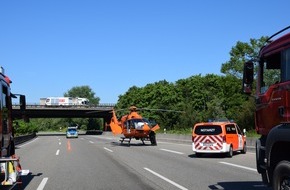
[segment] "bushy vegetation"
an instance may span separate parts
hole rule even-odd
[[[150,108],[140,112],[143,116],[157,121],[164,130],[165,127],[167,131],[188,131],[196,123],[210,120],[226,119],[233,120],[239,123],[242,128],[253,129],[254,125],[253,112],[253,108],[252,103],[248,97],[241,93],[241,80],[231,76],[221,76],[209,74],[205,76],[198,75],[190,77],[186,79],[181,79],[174,83],[170,83],[166,81],[160,81],[153,84],[149,84],[144,87],[132,87],[124,95],[120,96],[117,106],[119,108],[129,107],[130,105],[134,105],[140,108]],[[242,121],[246,118],[247,122]],[[152,108],[155,111],[150,111]]]
[[[249,131],[254,130],[254,114],[255,106],[254,99],[242,93],[242,86],[243,64],[247,61],[256,57],[260,49],[263,45],[267,37],[262,37],[259,39],[250,39],[250,43],[237,42],[236,46],[233,47],[230,52],[230,60],[221,64],[221,75],[209,74],[203,76],[199,74],[185,79],[181,79],[173,83],[170,83],[164,80],[141,87],[133,86],[124,94],[119,96],[117,107],[121,109],[134,105],[141,108],[161,109],[165,111],[151,111],[145,110],[141,112],[143,116],[157,121],[160,125],[162,129],[166,129],[168,132],[173,131],[185,132],[190,131],[194,124],[198,122],[202,122],[210,120],[227,119],[236,121],[240,127]],[[181,111],[183,112],[175,112],[171,110]]]

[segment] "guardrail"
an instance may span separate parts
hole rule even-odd
[[[92,107],[90,108],[99,107],[108,107],[112,108],[116,106],[116,104],[114,103],[103,103],[95,105],[96,104],[82,105],[63,105],[47,106],[42,104],[30,103],[28,104],[26,104],[26,108],[33,108],[38,107],[36,108],[43,107]],[[18,104],[14,104],[11,106],[16,107],[20,107],[20,105]]]
[[[34,134],[24,135],[22,136],[14,137],[14,141],[15,145],[18,145],[25,142],[30,140],[36,137],[36,133],[32,133]]]

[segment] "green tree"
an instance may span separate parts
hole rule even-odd
[[[238,41],[235,46],[231,48],[230,55],[230,60],[222,64],[221,68],[221,72],[227,75],[231,75],[236,77],[240,79],[242,79],[243,71],[243,64],[247,61],[251,60],[255,60],[258,56],[260,49],[264,46],[266,41],[268,37],[264,36],[263,36],[259,39],[250,39],[250,43],[242,42]]]
[[[222,64],[221,68],[221,72],[229,76],[233,76],[240,79],[240,84],[242,84],[243,66],[246,61],[252,60],[256,60],[259,54],[260,49],[264,46],[268,37],[263,36],[259,39],[250,39],[250,42],[248,43],[238,41],[235,46],[231,49],[230,54],[230,60]],[[254,125],[254,120],[255,104],[253,98],[249,98],[241,97],[240,95],[236,94],[237,97],[231,97],[228,95],[226,96],[228,100],[232,99],[232,105],[227,106],[230,116],[235,116],[238,123],[243,128],[249,129],[253,129],[255,124]],[[277,77],[277,73],[273,72],[268,72],[265,78],[265,81],[272,81],[272,77],[273,78]],[[236,104],[241,102],[242,104],[237,107]],[[236,112],[238,108],[239,112]]]
[[[90,104],[97,105],[99,104],[100,99],[99,97],[95,97],[95,92],[93,92],[91,88],[88,86],[77,86],[75,87],[74,87],[69,90],[65,93],[64,94],[65,97],[75,97],[88,98],[90,102]]]
[[[141,109],[140,111],[142,116],[149,119],[154,120],[159,123],[161,127],[172,128],[173,125],[177,123],[178,119],[178,114],[171,110],[176,110],[176,106],[178,102],[178,98],[176,93],[174,84],[170,83],[165,80],[162,80],[151,84],[148,84],[144,87],[140,87],[132,86],[124,95],[120,95],[117,105],[117,110],[119,109],[123,110],[124,108],[126,112],[119,112],[119,116],[123,114],[127,114],[127,110],[130,106],[134,105]]]
[[[64,94],[65,97],[78,97],[85,98],[89,99],[91,105],[98,105],[100,100],[100,98],[96,96],[95,95],[95,94],[89,86],[85,85],[86,86],[79,86],[73,87],[65,93]],[[64,120],[67,122],[65,123],[70,123],[67,125],[73,125],[77,124],[78,125],[80,129],[86,130],[90,130],[99,129],[102,122],[100,119],[78,118],[68,118]]]
[[[65,97],[78,97],[85,98],[89,99],[91,105],[98,105],[100,100],[100,98],[96,96],[95,95],[95,94],[89,86],[85,85],[86,86],[77,86],[72,88],[65,93],[64,94]],[[101,125],[103,121],[101,119],[87,118],[68,118],[64,120],[66,121],[66,123],[72,124],[76,124],[78,125],[80,129],[87,130],[99,130]]]

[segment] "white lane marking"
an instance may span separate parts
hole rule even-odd
[[[39,139],[37,138],[33,139],[33,140],[18,146],[18,145],[15,147],[22,147],[29,144],[34,142],[35,141]]]
[[[184,144],[178,143],[168,142],[158,141],[159,144],[168,144],[177,145],[186,146],[190,146],[191,148],[192,144]]]
[[[111,140],[114,138],[105,137],[104,139]]]
[[[92,144],[94,144],[94,142],[92,141],[88,141]]]
[[[114,138],[106,137],[98,137],[100,136],[94,138],[106,139],[107,140],[112,140]]]
[[[61,142],[59,142],[59,145],[61,145]]]
[[[184,154],[184,153],[171,150],[165,149],[159,149],[161,150],[173,153],[178,154]]]
[[[256,172],[258,171],[256,169],[244,166],[234,164],[226,162],[219,162],[219,163],[232,166],[244,169]]]
[[[84,138],[81,138],[81,140],[84,140]]]
[[[157,138],[162,141],[163,140],[165,140],[167,143],[169,139],[170,142],[170,140],[172,141],[175,141],[178,145],[178,141],[180,143],[186,143],[191,144],[192,142],[192,140],[185,140],[179,139],[165,138]],[[162,142],[164,143],[166,142]],[[171,142],[173,143],[175,142]]]
[[[215,190],[224,190],[224,188],[217,184],[215,186],[214,184]]]
[[[59,149],[56,151],[56,155],[59,155],[60,150]]]
[[[182,190],[188,190],[188,189],[182,186],[167,178],[149,169],[145,167],[144,168],[144,169],[158,177],[169,183]]]
[[[114,152],[112,150],[105,147],[104,148],[104,149],[110,152]]]
[[[38,190],[43,190],[48,180],[47,176],[46,178],[43,178],[43,179],[39,185],[37,189]]]

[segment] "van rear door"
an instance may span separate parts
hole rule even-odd
[[[222,133],[222,129],[220,125],[198,125],[200,126],[196,126],[194,130],[195,135],[196,135],[194,139],[195,148],[198,150],[220,150],[222,147],[222,142],[223,140],[221,135],[220,134]]]

